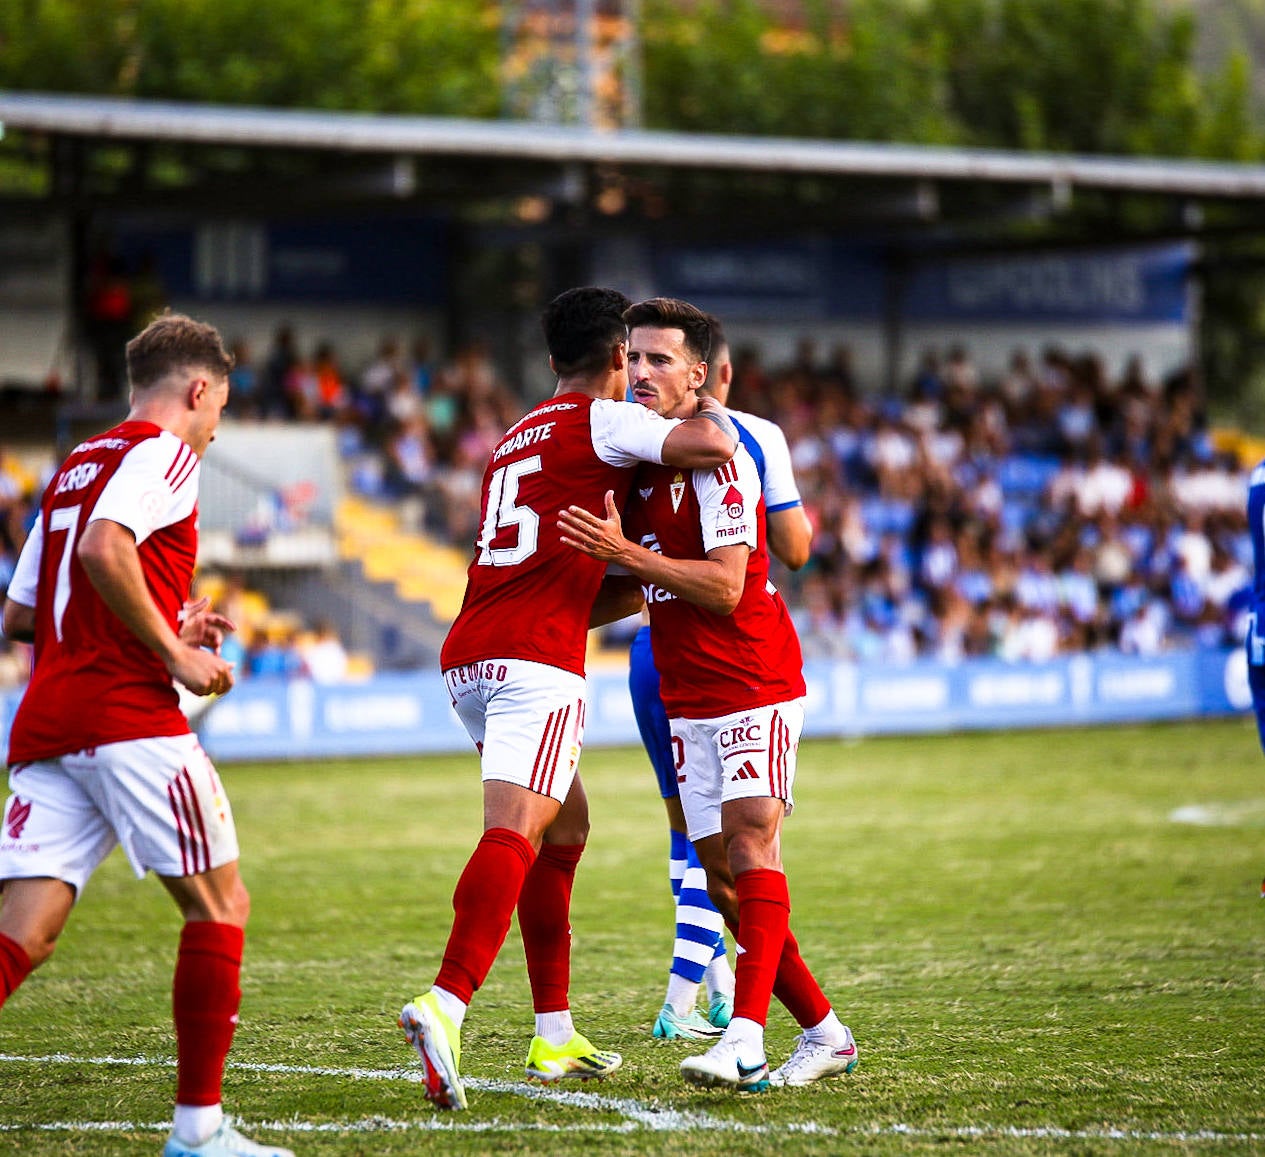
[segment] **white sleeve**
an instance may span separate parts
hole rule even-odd
[[[693,485],[699,502],[701,531],[704,551],[708,552],[718,547],[744,543],[754,550],[758,544],[757,509],[761,494],[758,474],[754,462],[741,444],[730,462],[711,470],[698,469],[693,472]]]
[[[763,485],[766,513],[802,505],[802,500],[794,474],[790,452],[784,433],[776,423],[755,415],[734,411],[731,415],[745,428],[758,444],[764,456]]]
[[[189,516],[196,504],[200,463],[194,451],[174,435],[166,433],[139,443],[128,452],[103,488],[89,516],[89,522],[105,518],[118,523],[133,531],[138,545],[157,529],[180,521]]]
[[[7,598],[30,608],[36,606],[38,579],[43,546],[43,519],[42,514],[36,520],[19,555],[7,592]]]
[[[633,402],[599,399],[594,401],[590,409],[590,423],[593,446],[598,458],[609,465],[624,467],[646,462],[662,464],[662,446],[667,437],[680,423],[680,419],[666,419],[638,403]]]

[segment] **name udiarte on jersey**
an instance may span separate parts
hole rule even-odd
[[[101,463],[91,462],[77,464],[65,472],[60,476],[54,493],[59,494],[69,491],[81,489],[91,484],[99,474],[102,468]]]
[[[556,422],[547,422],[540,425],[527,427],[509,436],[497,447],[492,456],[493,461],[497,461],[507,455],[549,439]]]
[[[496,448],[491,458],[494,462],[506,455],[549,438],[555,423],[551,422],[538,426],[527,426],[547,414],[576,409],[578,404],[574,402],[557,402],[541,406],[531,411],[508,429],[501,444]]]

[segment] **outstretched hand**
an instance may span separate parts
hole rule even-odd
[[[623,534],[620,513],[615,503],[613,491],[607,490],[605,497],[606,518],[602,518],[582,507],[573,505],[559,512],[557,525],[561,532],[561,541],[599,560],[610,562],[618,560],[628,543]]]
[[[182,642],[194,647],[206,647],[218,656],[226,633],[236,631],[236,624],[225,616],[211,609],[211,600],[205,596],[199,599],[186,601],[183,607],[179,635]]]

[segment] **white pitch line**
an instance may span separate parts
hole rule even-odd
[[[472,1089],[542,1100],[572,1107],[617,1113],[626,1119],[620,1124],[603,1123],[564,1125],[510,1121],[498,1117],[483,1121],[460,1121],[446,1114],[414,1120],[400,1120],[377,1116],[344,1122],[311,1122],[297,1118],[259,1122],[244,1128],[287,1133],[351,1134],[410,1131],[477,1133],[515,1131],[567,1134],[593,1133],[624,1134],[642,1130],[680,1132],[732,1132],[746,1134],[800,1134],[820,1136],[906,1136],[914,1138],[1013,1139],[1179,1143],[1255,1143],[1265,1141],[1265,1134],[1203,1130],[1170,1132],[1124,1129],[1073,1130],[1050,1126],[912,1126],[901,1123],[837,1128],[810,1121],[757,1126],[721,1119],[702,1112],[686,1112],[625,1098],[526,1083],[470,1078],[463,1082]],[[228,1067],[242,1071],[298,1075],[330,1076],[358,1080],[401,1080],[417,1083],[423,1078],[420,1068],[343,1068],[230,1061]],[[171,1123],[69,1122],[0,1125],[0,1133],[33,1132],[169,1132]],[[175,1062],[169,1058],[126,1057],[78,1057],[63,1053],[32,1057],[0,1053],[0,1063],[148,1066],[174,1068]]]

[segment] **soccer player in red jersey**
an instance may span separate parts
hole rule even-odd
[[[576,768],[582,746],[585,708],[584,657],[589,626],[637,609],[639,592],[596,606],[606,567],[564,546],[554,523],[558,508],[570,502],[599,513],[608,494],[626,499],[637,464],[668,462],[679,468],[721,465],[733,456],[738,434],[721,408],[711,401],[686,420],[670,420],[626,401],[628,347],[623,294],[597,287],[569,290],[550,303],[541,319],[552,368],[559,378],[556,393],[509,428],[492,452],[482,483],[481,522],[461,610],[443,646],[441,664],[454,706],[481,755],[485,829],[455,888],[453,926],[434,987],[404,1007],[399,1022],[424,1062],[427,1098],[442,1109],[462,1109],[467,1103],[460,1075],[460,1031],[470,1001],[489,971],[517,908],[537,1019],[525,1071],[543,1081],[603,1076],[619,1067],[620,1056],[595,1049],[574,1027],[569,1002],[571,885],[589,830],[587,802]]]
[[[669,723],[659,692],[660,675],[654,665],[647,614],[631,644],[629,654],[629,687],[638,727],[664,801],[669,825],[669,878],[674,896],[676,933],[665,1001],[651,1029],[654,1037],[666,1039],[707,1039],[719,1037],[731,1018],[735,982],[726,954],[724,919],[708,897],[705,872],[688,838]],[[709,330],[706,393],[725,405],[738,430],[741,442],[755,463],[765,503],[767,547],[786,567],[797,571],[808,561],[813,530],[802,505],[785,436],[777,425],[764,418],[729,408],[727,402],[733,374],[727,339],[719,319],[708,314]],[[705,1017],[694,1008],[704,979],[709,1003]]]
[[[842,1025],[804,962],[789,927],[789,894],[779,852],[783,817],[790,812],[805,689],[799,642],[784,601],[769,582],[763,495],[754,461],[742,447],[730,462],[718,468],[684,471],[661,465],[640,468],[623,526],[617,494],[607,495],[605,518],[573,504],[558,515],[565,540],[593,559],[622,567],[641,581],[650,615],[652,646],[676,756],[681,800],[690,835],[708,876],[708,890],[739,944],[732,1018],[716,1046],[681,1063],[684,1078],[694,1084],[760,1092],[770,1084],[797,1085],[855,1068],[858,1053],[850,1029]],[[708,316],[685,302],[653,298],[628,310],[630,382],[636,401],[668,417],[693,414],[707,370]],[[770,1075],[765,1055],[764,1026],[775,993],[804,1030],[791,1057]]]
[[[249,1142],[225,1118],[220,1105],[222,1073],[238,1017],[240,968],[249,897],[239,874],[237,833],[224,788],[178,705],[177,681],[199,696],[227,692],[233,685],[233,669],[217,652],[231,621],[188,599],[197,552],[197,495],[201,457],[213,438],[228,397],[231,360],[213,327],[170,313],[155,320],[125,347],[132,406],[125,422],[76,446],[51,480],[3,603],[3,626],[7,636],[34,642],[33,675],[13,721],[8,756],[11,792],[0,837],[0,1006],[33,969],[48,959],[89,876],[118,843],[139,877],[153,870],[184,917],[172,989],[178,1057],[175,1120],[163,1157],[292,1157],[289,1150]]]

